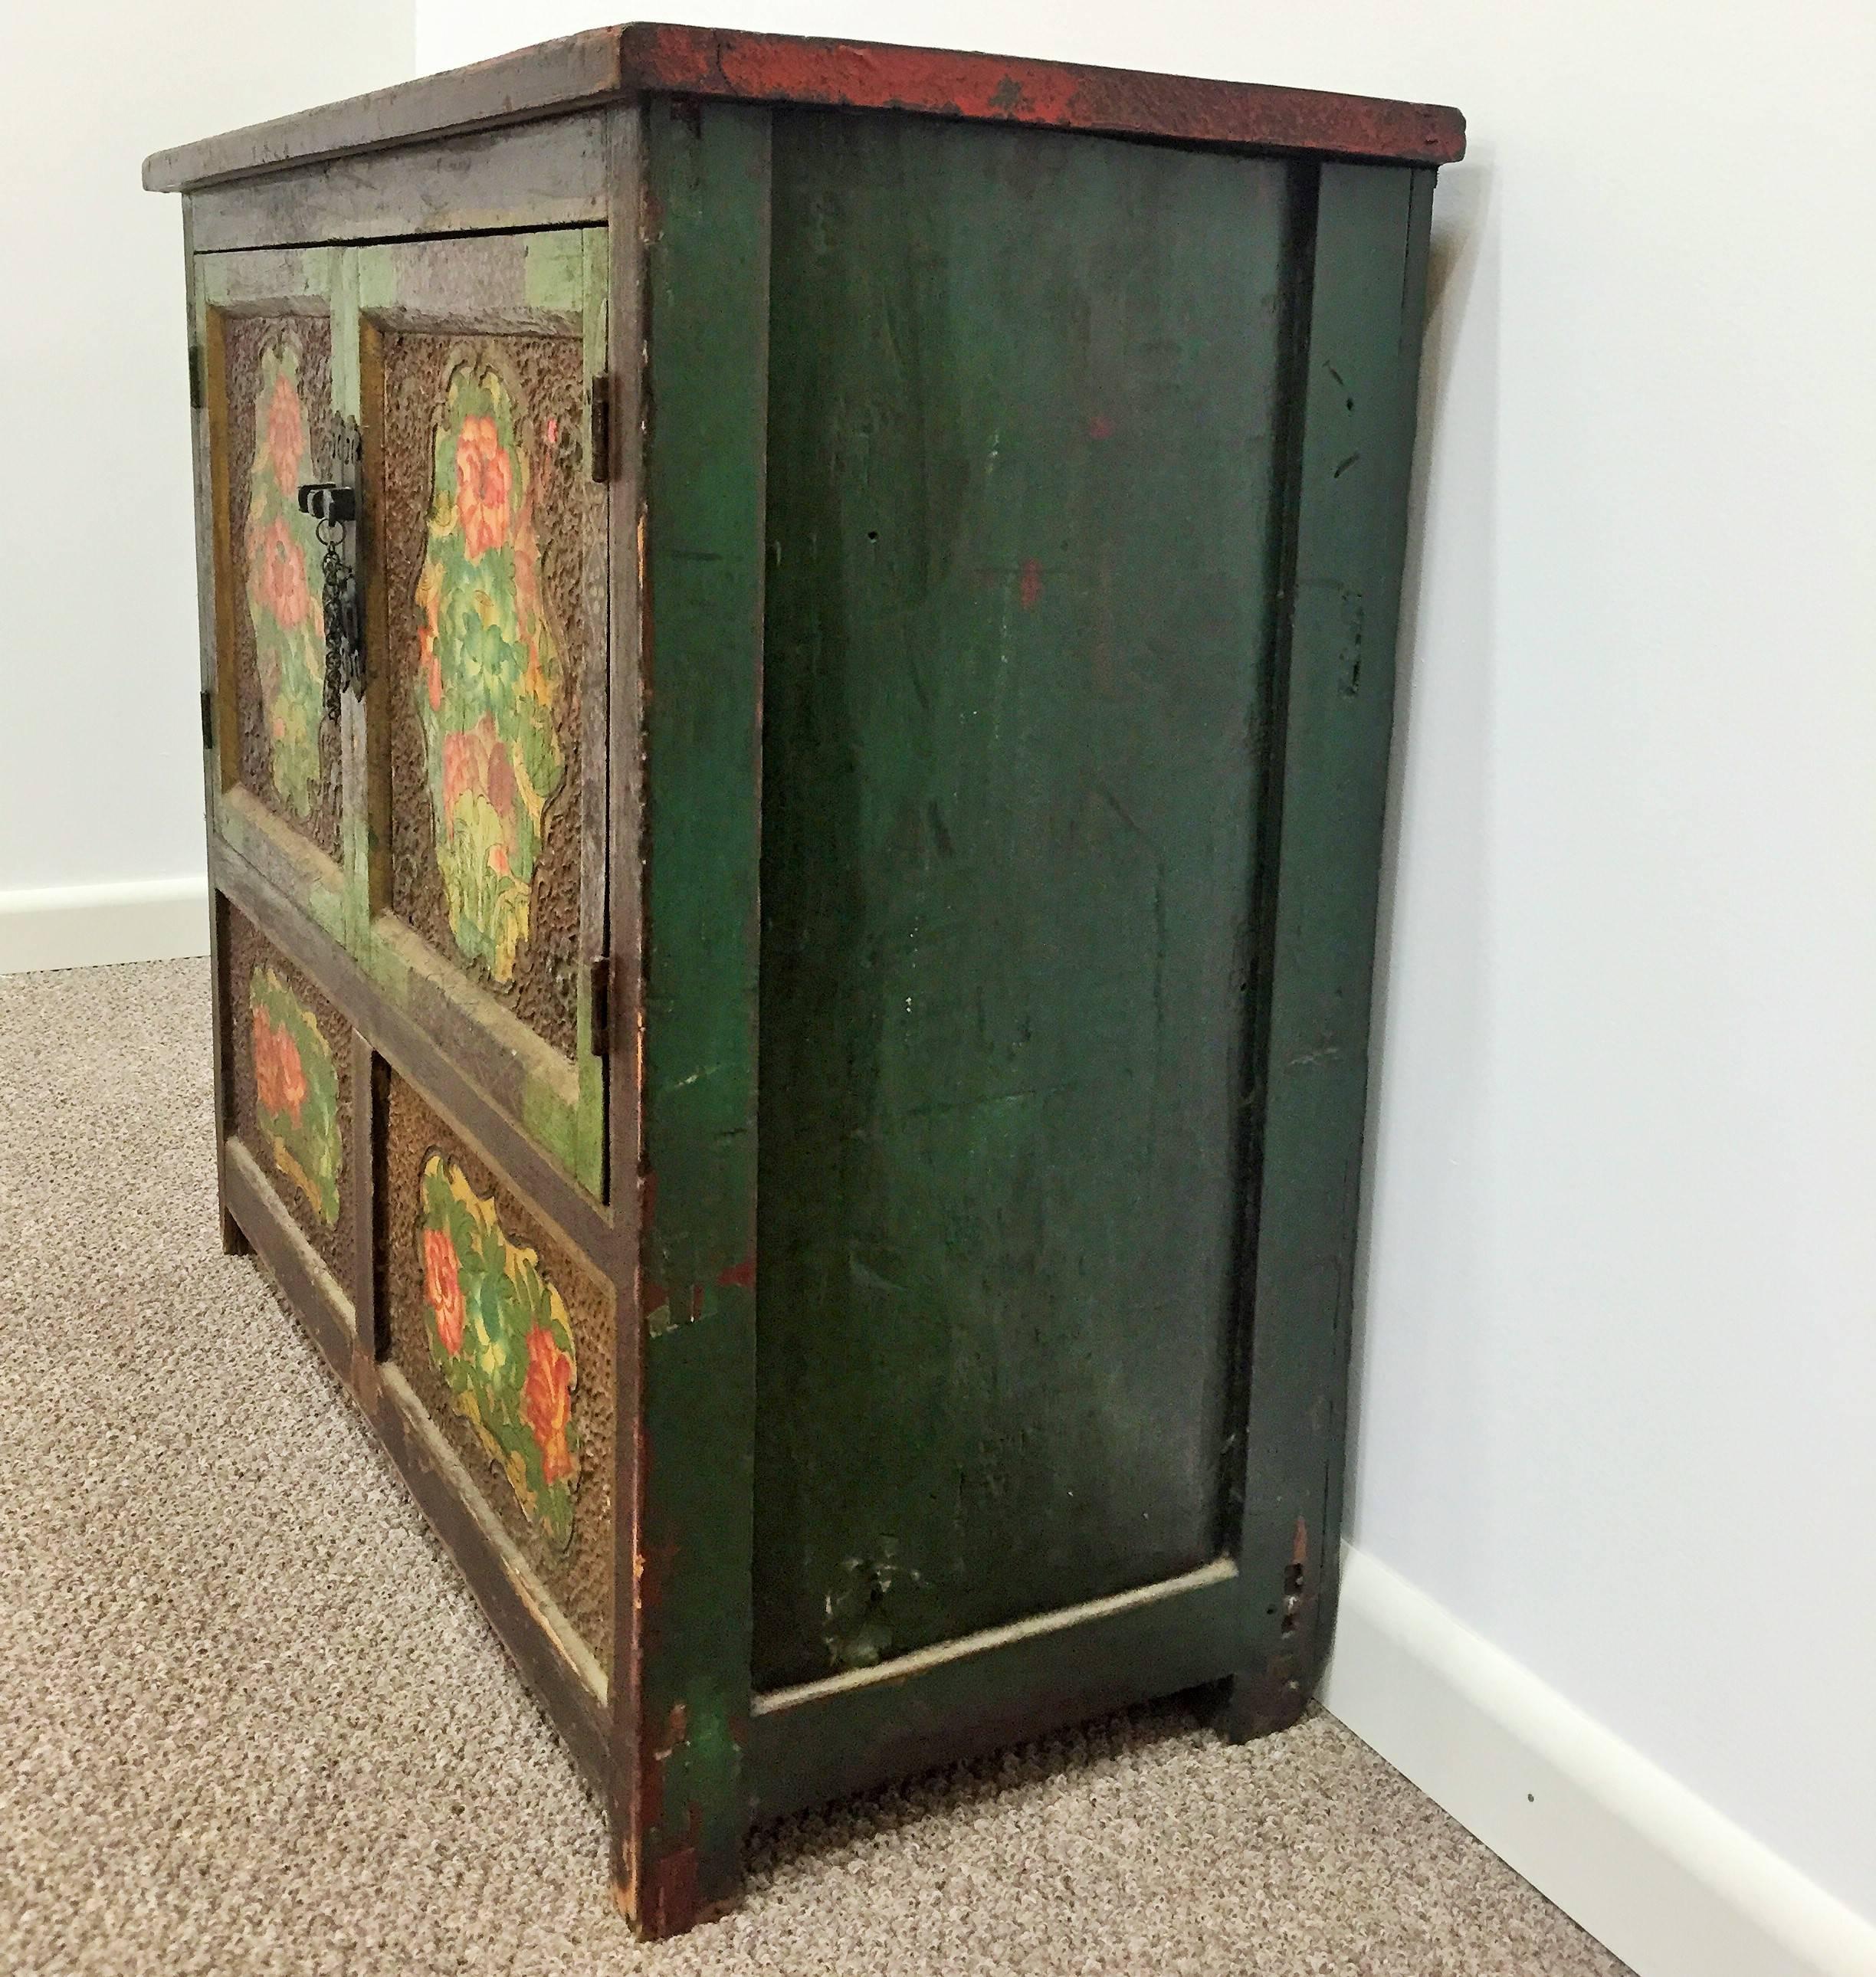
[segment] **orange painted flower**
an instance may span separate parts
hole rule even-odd
[[[443,766],[442,784],[443,812],[445,820],[451,819],[463,795],[482,790],[490,740],[494,732],[492,718],[484,715],[469,730],[446,731],[442,738]]]
[[[472,415],[464,420],[457,437],[455,459],[458,513],[461,521],[465,555],[472,563],[508,539],[513,474],[512,460],[502,444],[494,419],[486,415]]]
[[[507,743],[497,740],[490,750],[485,773],[485,789],[490,803],[504,822],[513,814],[517,800],[517,787],[510,754]]]
[[[427,560],[415,592],[415,600],[424,611],[424,621],[418,631],[419,664],[424,672],[428,702],[433,711],[441,709],[443,685],[440,657],[437,648],[442,584],[441,566],[433,559]]]
[[[283,518],[276,517],[255,542],[254,586],[266,609],[282,628],[292,631],[304,622],[311,607],[304,556]]]
[[[550,1332],[537,1324],[527,1337],[528,1363],[520,1402],[520,1414],[542,1452],[542,1480],[547,1487],[573,1476],[577,1468],[566,1440],[574,1365],[570,1355],[561,1348]]]
[[[461,1353],[466,1312],[460,1283],[457,1252],[446,1233],[429,1229],[424,1233],[425,1293],[434,1315],[438,1336],[448,1353],[453,1357]]]
[[[517,778],[507,744],[499,738],[492,715],[484,715],[468,730],[446,732],[443,737],[443,806],[445,819],[452,817],[457,804],[466,794],[483,795],[505,822],[512,818],[518,798]]]
[[[280,1059],[276,1046],[276,1031],[266,1012],[257,1005],[252,1010],[253,1054],[258,1106],[263,1111],[277,1115],[286,1111],[280,1074]]]
[[[279,1091],[283,1103],[278,1109],[284,1111],[296,1127],[299,1123],[301,1111],[308,1090],[299,1048],[289,1031],[283,1025],[276,1025],[273,1030],[273,1045]]]
[[[305,431],[299,398],[290,380],[284,375],[276,377],[267,408],[265,443],[276,480],[283,493],[292,496],[296,490],[299,465],[306,447]]]

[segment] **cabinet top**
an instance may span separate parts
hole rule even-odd
[[[454,134],[529,120],[650,91],[728,100],[886,111],[1368,160],[1437,166],[1457,160],[1465,150],[1464,118],[1452,108],[1316,91],[900,45],[642,23],[596,29],[153,154],[144,163],[143,184],[150,190],[178,191]]]

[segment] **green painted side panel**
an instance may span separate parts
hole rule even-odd
[[[755,1329],[755,1048],[763,431],[768,323],[768,113],[739,107],[654,103],[646,109],[648,242],[645,295],[650,349],[646,596],[647,853],[642,1269],[638,1920],[652,1934],[669,1933],[737,1886],[745,1809],[739,1771],[749,1706],[749,1533]]]
[[[1247,1652],[1238,1728],[1267,1728],[1299,1711],[1327,1645],[1338,1558],[1346,1394],[1367,1079],[1367,1052],[1399,599],[1424,309],[1432,171],[1329,163],[1321,168],[1296,468],[1292,607],[1282,678],[1281,804],[1275,819],[1275,884],[1266,940],[1270,974],[1264,1122],[1253,1210],[1257,1259],[1240,1566],[1247,1606]]]
[[[1229,1540],[1222,1478],[1238,1289],[1252,903],[1274,598],[1277,403],[1292,167],[1271,160],[903,119],[789,113],[775,120],[761,880],[760,1243],[755,1583],[758,1688],[787,1685],[1187,1570]],[[728,1035],[722,1070],[701,1049],[683,1062],[735,1090],[745,1062]]]

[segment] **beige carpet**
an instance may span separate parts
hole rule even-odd
[[[429,1975],[798,1972],[807,1977],[979,1972],[1250,1973],[1252,1977],[1619,1977],[1623,1968],[1331,1718],[1317,1715],[1285,1737],[1234,1750],[1169,1705],[784,1825],[758,1837],[749,1899],[735,1916],[656,1950],[636,1946],[606,1897],[602,1817],[358,1421],[246,1263],[221,1257],[213,1237],[205,967],[181,962],[0,980],[0,1341],[8,1492],[0,1553],[0,1973]]]

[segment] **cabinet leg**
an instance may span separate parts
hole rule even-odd
[[[1310,1698],[1293,1664],[1281,1659],[1270,1667],[1240,1671],[1223,1683],[1214,1715],[1214,1726],[1225,1741],[1238,1744],[1291,1728],[1302,1717]]]
[[[237,1256],[252,1253],[253,1246],[224,1203],[220,1210],[220,1238],[223,1253],[226,1255]]]

